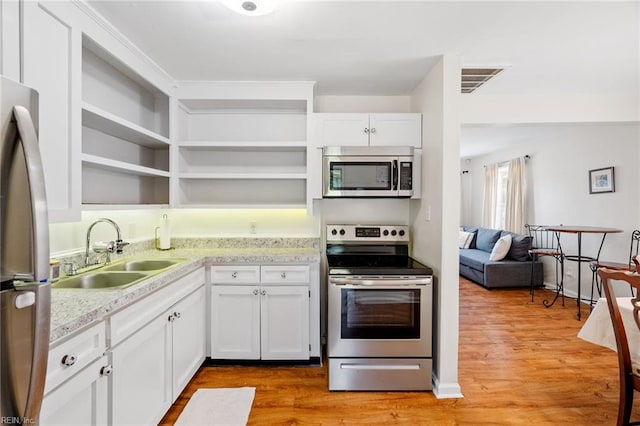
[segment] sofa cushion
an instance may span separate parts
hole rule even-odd
[[[470,244],[468,248],[474,249],[476,246],[477,233],[478,229],[477,227],[471,227],[466,226],[462,227],[464,231],[469,232],[473,234],[473,237]]]
[[[459,263],[472,269],[483,271],[485,263],[489,262],[490,253],[486,252],[476,249],[459,249]]]
[[[499,230],[484,228],[478,228],[475,245],[477,249],[490,253],[491,253],[495,244],[501,235],[501,231]]]
[[[494,246],[490,255],[490,261],[499,261],[505,258],[511,246],[512,238],[510,234],[506,234],[508,235],[501,236],[497,241]]]
[[[502,236],[510,234],[512,238],[512,243],[506,258],[518,261],[526,261],[530,260],[528,252],[531,247],[532,243],[532,237],[527,235],[522,235],[506,231],[502,231]]]

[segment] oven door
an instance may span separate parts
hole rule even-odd
[[[408,278],[380,277],[370,278],[366,277],[330,276],[328,294],[328,357],[432,357],[432,277],[414,277]]]
[[[398,158],[371,156],[324,156],[323,161],[323,197],[398,197]]]

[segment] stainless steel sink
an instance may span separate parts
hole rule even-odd
[[[79,289],[106,289],[123,288],[130,285],[149,276],[140,272],[118,272],[112,271],[110,272],[101,272],[75,276],[60,280],[59,282],[52,284],[52,288]]]
[[[106,267],[104,271],[155,271],[167,268],[175,265],[181,262],[183,260],[155,259],[148,259],[146,260],[135,260],[117,264]]]

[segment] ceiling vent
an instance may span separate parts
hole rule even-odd
[[[461,93],[471,93],[504,69],[502,68],[462,68],[461,73]]]

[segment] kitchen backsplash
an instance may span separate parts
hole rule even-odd
[[[173,238],[171,241],[171,247],[175,249],[188,249],[229,248],[312,248],[319,250],[320,244],[320,238],[300,238],[294,237],[290,238],[248,237],[226,238]],[[144,241],[135,242],[125,246],[123,254],[111,254],[112,263],[120,258],[131,257],[154,250],[156,242],[153,239]],[[62,264],[71,262],[77,265],[82,265],[84,262],[85,254],[84,250],[74,253],[56,257]],[[91,251],[90,255],[92,259],[97,255]],[[102,262],[104,255],[101,255]]]

